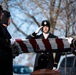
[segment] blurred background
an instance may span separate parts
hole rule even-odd
[[[50,32],[59,37],[70,37],[76,35],[76,0],[0,0],[0,5],[2,5],[3,9],[6,10],[10,11],[11,15],[11,22],[9,28],[8,26],[8,31],[9,31],[12,37],[12,38],[19,39],[24,39],[30,34],[37,30],[37,29],[41,24],[42,21],[46,19],[50,21],[51,25]],[[13,59],[13,64],[26,65],[31,66],[33,67],[35,56],[37,54],[30,53],[28,54],[25,53],[21,54],[17,56]]]

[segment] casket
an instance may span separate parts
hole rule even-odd
[[[30,75],[61,75],[60,72],[54,70],[46,69],[39,69],[41,70],[37,70],[31,73]]]

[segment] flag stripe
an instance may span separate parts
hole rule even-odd
[[[70,48],[70,45],[67,39],[63,39],[62,42],[63,40],[64,48]]]
[[[56,41],[58,49],[64,49],[64,45],[62,39],[56,39]]]
[[[19,43],[19,44],[21,48],[24,52],[28,52],[28,50],[26,46],[21,39],[16,39],[16,42]]]
[[[39,49],[45,51],[45,46],[42,41],[42,39],[35,39],[39,47]]]
[[[25,44],[28,50],[28,52],[34,52],[34,48],[33,48],[31,43],[30,43],[29,39],[25,39],[27,40],[24,40],[24,44]]]
[[[53,39],[49,39],[50,45],[51,43],[51,48],[55,50],[57,49],[57,44],[55,40],[55,38],[51,38]]]
[[[37,40],[31,39],[29,41],[35,51],[40,49],[39,48],[39,47],[36,41]]]
[[[46,51],[47,50],[52,50],[51,45],[52,44],[50,44],[48,39],[42,39],[43,44],[44,43]]]

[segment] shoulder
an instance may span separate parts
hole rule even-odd
[[[51,33],[48,35],[53,38],[57,38],[59,37]]]
[[[35,32],[31,34],[26,37],[26,39],[34,39],[38,38],[37,34]]]

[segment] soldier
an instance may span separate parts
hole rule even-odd
[[[73,36],[71,43],[71,50],[74,55],[76,55],[76,35],[75,38]]]
[[[0,9],[0,75],[13,75],[12,70],[12,49],[10,47],[10,42],[11,44],[10,38],[11,40],[11,36],[8,31],[7,28],[10,22],[10,12],[6,11],[7,10]],[[0,7],[1,9],[1,5]],[[4,17],[5,17],[5,18],[4,19]]]
[[[42,51],[41,53],[37,53],[35,61],[34,70],[34,71],[40,69],[42,69],[47,68],[45,69],[49,68],[47,69],[53,69],[54,61],[53,57],[53,53],[48,51],[46,52]],[[43,39],[42,38],[46,39],[51,38],[56,38],[58,37],[54,35],[49,32],[50,30],[50,22],[47,20],[43,20],[41,26],[33,33],[26,38],[29,39],[41,39],[39,38]],[[40,30],[41,28],[42,30],[42,34],[38,35],[37,34]]]

